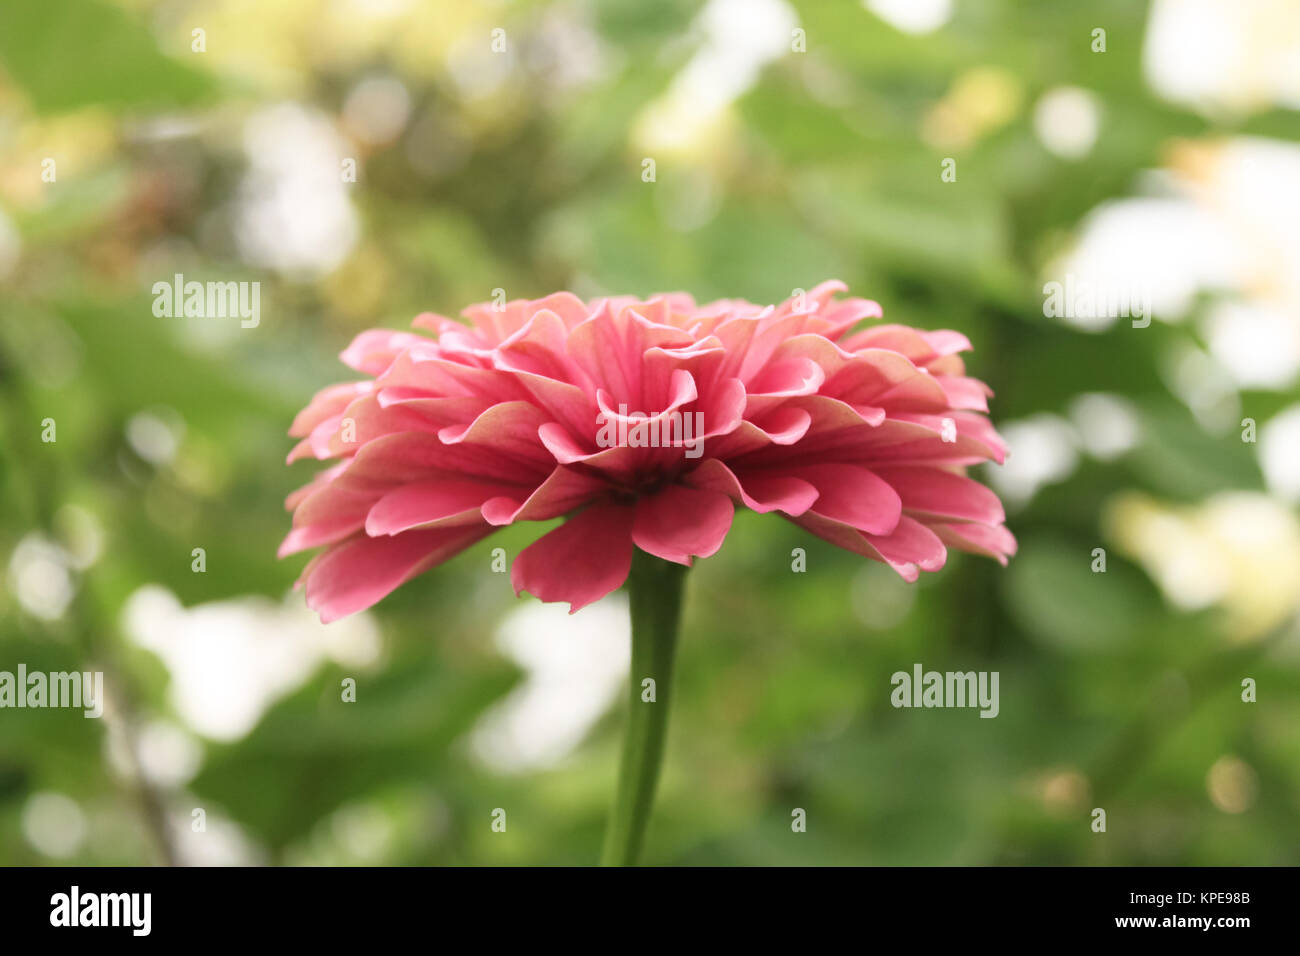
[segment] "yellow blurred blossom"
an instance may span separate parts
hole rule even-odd
[[[1189,611],[1216,606],[1223,612],[1224,627],[1231,640],[1246,641],[1262,636],[1295,615],[1300,607],[1300,523],[1292,511],[1268,495],[1250,492],[1224,492],[1193,506],[1169,506],[1140,493],[1128,492],[1113,498],[1104,509],[1103,524],[1107,537],[1144,566],[1172,604]]]
[[[1258,791],[1258,776],[1252,767],[1236,756],[1226,755],[1215,762],[1207,774],[1206,786],[1210,799],[1218,809],[1226,813],[1237,814],[1245,812],[1254,804]]]
[[[262,92],[290,96],[306,95],[304,85],[320,70],[354,71],[385,55],[404,76],[431,78],[443,73],[449,51],[466,33],[480,32],[484,50],[489,46],[491,30],[502,26],[489,8],[447,0],[283,0],[267,4],[254,0],[204,0],[188,10],[183,21],[173,21],[160,31],[163,46],[176,56],[205,56],[209,68],[253,84]],[[205,29],[206,53],[192,54],[192,29]]]
[[[965,72],[958,76],[949,91],[924,117],[921,130],[923,138],[932,145],[941,148],[966,146],[1009,122],[1017,116],[1022,106],[1023,90],[1019,79],[1008,71],[993,67],[980,67]]]
[[[53,117],[26,117],[12,128],[3,163],[0,167],[0,197],[20,207],[38,206],[48,198],[50,187],[100,165],[115,153],[118,141],[115,121],[109,113],[100,109],[93,108]]]

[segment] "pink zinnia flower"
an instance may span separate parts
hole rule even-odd
[[[287,499],[295,518],[280,555],[324,545],[301,574],[309,603],[326,622],[366,608],[416,575],[450,558],[505,524],[570,517],[517,555],[510,572],[515,589],[579,609],[622,585],[635,548],[682,565],[717,552],[731,526],[735,505],[780,514],[840,547],[888,564],[908,581],[944,565],[948,546],[1005,560],[1016,548],[996,495],[964,474],[966,465],[1004,458],[1004,445],[985,417],[988,387],[966,375],[959,353],[971,347],[963,334],[880,324],[855,327],[882,314],[876,302],[835,296],[847,287],[831,282],[771,308],[733,299],[700,306],[685,294],[583,301],[568,293],[465,310],[470,325],[425,313],[413,325],[434,335],[372,329],[359,335],[340,357],[367,379],[325,388],[296,418],[289,434],[303,438],[288,458],[341,459]],[[695,449],[680,441],[659,447],[601,446],[602,427],[644,428],[672,437],[666,426],[679,419],[702,423]]]

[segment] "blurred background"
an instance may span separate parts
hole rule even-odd
[[[497,3],[409,0],[45,0],[0,5],[0,670],[104,670],[109,698],[101,721],[72,710],[0,710],[0,862],[11,864],[593,863],[613,792],[627,654],[626,607],[620,594],[578,614],[513,596],[490,551],[519,552],[543,527],[505,530],[359,616],[323,628],[290,588],[305,558],[274,558],[289,521],[281,502],[314,468],[283,465],[291,417],[320,386],[352,376],[335,357],[357,331],[504,295],[688,292],[773,302],[834,276],[883,304],[887,321],[964,331],[976,345],[968,367],[995,388],[994,416],[1013,450],[1008,465],[979,474],[1002,494],[1022,552],[1007,567],[960,555],[914,587],[771,516],[740,515],[724,550],[691,573],[667,765],[645,859],[674,864],[1300,864],[1300,5],[1293,0],[1092,0],[1074,5],[980,0],[519,0]],[[1000,716],[890,708],[890,675],[919,661],[928,669],[1000,671]],[[173,278],[261,282],[261,320],[156,317],[151,287]],[[1154,321],[1046,314],[1044,285],[1067,280],[1143,287]],[[792,809],[807,810],[807,833],[791,833]],[[807,573],[790,573],[796,547],[807,549]],[[1107,833],[1092,832],[1092,808],[1107,810]]]

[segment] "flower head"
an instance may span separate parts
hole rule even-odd
[[[287,499],[295,517],[280,554],[324,546],[302,572],[308,602],[327,622],[368,607],[414,576],[448,559],[505,524],[570,517],[518,554],[511,569],[512,585],[545,601],[568,601],[574,611],[619,587],[627,577],[634,548],[683,565],[720,549],[738,503],[758,512],[776,512],[840,547],[888,564],[909,581],[944,565],[948,546],[1005,560],[1016,548],[996,495],[963,473],[967,465],[1004,458],[1005,446],[986,419],[988,387],[966,375],[959,353],[971,347],[960,333],[862,322],[882,315],[876,302],[840,297],[844,284],[829,281],[780,305],[764,307],[733,299],[699,306],[685,294],[583,301],[568,293],[468,308],[469,324],[426,313],[413,322],[423,334],[375,329],[360,334],[340,357],[367,379],[326,388],[297,416],[289,433],[302,439],[288,458],[340,459]]]

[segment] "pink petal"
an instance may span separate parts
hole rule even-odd
[[[369,536],[393,535],[427,525],[463,525],[479,523],[483,520],[480,509],[488,500],[504,494],[520,494],[520,487],[512,484],[478,481],[468,478],[448,478],[405,485],[383,496],[370,509],[365,519],[365,530]]]
[[[763,513],[778,510],[791,515],[802,515],[817,500],[818,492],[814,486],[796,476],[774,475],[762,472],[745,473],[743,480],[718,459],[707,459],[684,478],[692,486],[723,493],[741,501],[754,512]]]
[[[428,339],[410,332],[382,329],[372,329],[360,333],[340,355],[340,359],[351,368],[369,375],[376,376],[385,372],[400,352],[413,345],[428,343]]]
[[[904,509],[910,513],[946,519],[957,519],[998,525],[1006,518],[1000,501],[992,491],[974,480],[936,467],[916,466],[878,466],[872,469],[898,492]]]
[[[973,347],[968,338],[962,333],[952,330],[941,330],[925,331],[920,332],[938,356],[946,356],[965,351],[971,351]]]
[[[347,383],[331,386],[317,392],[309,404],[295,418],[288,433],[293,437],[306,437],[323,422],[339,416],[350,403],[360,396],[372,390],[374,384],[368,381]]]
[[[582,472],[559,465],[524,501],[517,500],[517,495],[497,497],[485,502],[482,507],[483,518],[491,524],[499,526],[526,520],[548,520],[563,515],[609,490],[608,484]]]
[[[308,605],[319,613],[323,622],[328,623],[371,606],[413,577],[453,556],[494,530],[481,524],[475,527],[414,531],[393,537],[374,538],[359,537],[330,549],[312,562],[306,578],[306,599]]]
[[[763,415],[756,422],[740,421],[726,433],[715,436],[706,431],[705,436],[709,441],[705,449],[711,456],[721,460],[730,459],[772,444],[793,446],[808,433],[813,420],[811,414],[803,408],[787,405],[783,405]]]
[[[961,550],[994,558],[1005,566],[1008,557],[1015,554],[1017,550],[1017,543],[1013,535],[1005,527],[976,524],[936,524],[931,526],[933,531],[946,543]]]
[[[938,536],[929,528],[914,519],[903,515],[894,531],[888,535],[864,535],[870,545],[876,549],[888,564],[903,573],[902,568],[912,565],[924,571],[938,571],[946,562],[946,549]]]
[[[732,523],[734,507],[728,494],[673,484],[658,493],[638,500],[632,530],[632,539],[643,551],[680,564],[690,565],[692,556],[709,557],[720,548]]]
[[[364,515],[358,514],[340,513],[315,523],[293,528],[282,542],[276,556],[282,558],[306,550],[340,541],[360,531],[365,523]]]
[[[820,494],[811,509],[817,514],[846,524],[861,531],[877,534],[887,534],[894,530],[900,519],[902,507],[899,495],[888,483],[863,466],[850,464],[815,464],[798,469],[794,474],[812,483]]]
[[[594,393],[589,394],[581,388],[569,383],[530,373],[519,372],[515,374],[519,383],[538,406],[549,413],[552,421],[558,422],[575,434],[595,434],[597,410]]]
[[[524,372],[556,381],[590,387],[590,382],[577,364],[566,354],[567,330],[561,317],[548,309],[542,309],[523,327],[500,345],[492,355],[496,367],[516,372]]]
[[[608,305],[592,317],[575,327],[570,333],[568,344],[569,353],[597,387],[603,388],[618,400],[643,408],[642,379],[642,355],[652,347],[678,347],[691,344],[693,340],[687,333],[650,322],[630,308],[617,312]]]
[[[988,412],[987,398],[992,395],[992,389],[977,379],[964,376],[936,375],[935,380],[942,387],[951,408]]]
[[[340,462],[335,465],[321,471],[307,484],[290,493],[285,500],[285,508],[292,511],[305,499],[328,484],[347,467],[348,462]]]
[[[530,462],[539,467],[545,467],[552,459],[538,437],[538,428],[549,420],[547,414],[530,403],[518,401],[499,403],[487,409],[469,424],[447,426],[439,430],[438,434],[441,441],[448,445],[464,444],[468,447],[478,446],[487,449],[504,458]]]
[[[633,549],[631,534],[633,511],[631,507],[606,502],[592,505],[523,550],[514,561],[511,571],[511,580],[517,594],[525,590],[545,602],[568,601],[571,614],[613,591],[625,581],[630,569]]]

